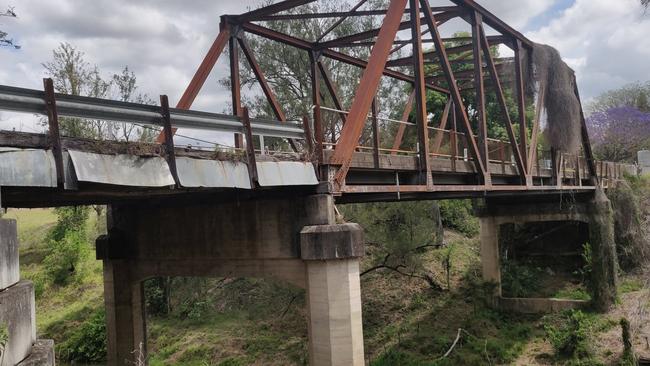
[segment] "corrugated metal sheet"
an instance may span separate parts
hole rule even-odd
[[[318,181],[314,171],[314,167],[311,163],[301,162],[257,162],[258,179],[261,186],[286,186],[309,185],[317,185]]]
[[[48,150],[28,149],[21,149],[0,147],[0,186],[52,187],[56,187],[56,174],[54,158],[52,152]]]
[[[177,157],[176,162],[178,175],[181,186],[191,188],[197,188],[201,187],[212,188],[232,188],[251,189],[250,181],[247,164],[239,162],[205,160],[182,157]]]
[[[105,155],[69,150],[70,155],[78,181],[114,185],[141,187],[160,187],[174,185],[174,181],[169,169],[167,162],[161,157],[148,157],[146,158],[128,155]]]

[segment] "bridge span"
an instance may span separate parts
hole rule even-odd
[[[506,299],[500,292],[499,228],[504,224],[546,221],[575,221],[587,223],[598,277],[613,279],[593,299],[596,306],[605,307],[616,299],[616,256],[607,245],[613,237],[610,206],[602,191],[628,174],[636,174],[636,166],[598,161],[593,156],[584,117],[565,123],[580,126],[580,150],[574,153],[555,148],[546,151],[538,139],[542,132],[543,98],[527,99],[523,61],[534,50],[532,42],[472,0],[451,0],[449,6],[432,7],[427,0],[391,0],[387,9],[362,8],[363,0],[352,11],[329,13],[303,11],[310,0],[286,0],[243,14],[222,16],[220,32],[175,109],[163,94],[158,107],[55,93],[52,80],[45,79],[42,91],[0,85],[0,109],[46,116],[47,134],[0,131],[0,204],[4,207],[40,207],[99,204],[109,205],[108,234],[96,240],[97,258],[103,261],[109,365],[125,365],[146,341],[143,280],[157,276],[253,276],[278,278],[304,288],[307,295],[310,365],[364,365],[359,266],[364,253],[362,228],[337,217],[335,203],[476,198],[481,221],[481,253],[484,280],[496,283],[493,305],[517,311],[543,311],[586,305],[580,302],[545,299]],[[252,35],[295,48],[309,57],[311,113],[300,121],[289,122],[246,38]],[[28,281],[19,281],[15,221],[0,219],[0,253],[11,253],[0,257],[0,293],[25,302],[8,306],[0,300],[0,316],[33,306],[33,289]],[[61,135],[62,118],[132,123],[161,132],[157,142],[98,141]],[[228,115],[190,110],[194,100],[227,44],[229,49],[233,112]],[[241,102],[239,52],[244,55],[269,104],[274,118],[252,118]],[[377,110],[377,90],[383,77],[406,83],[408,98],[400,120]],[[185,128],[234,133],[234,146],[206,149],[175,144],[174,133]],[[346,110],[327,67],[334,61],[363,69],[358,89]],[[16,314],[16,326],[10,335],[9,360],[21,360],[29,355],[35,336],[33,314]],[[276,31],[272,23],[331,18],[338,19],[316,40]],[[360,16],[383,16],[381,27],[338,37],[331,32],[347,18]],[[486,85],[492,86],[501,115],[493,119],[507,132],[504,141],[488,135],[485,105]],[[455,17],[468,22],[472,29],[470,37],[442,38],[438,28]],[[444,111],[432,121],[426,107],[426,92],[443,94],[447,100]],[[504,59],[493,58],[490,48],[499,44],[511,48],[515,57]],[[519,116],[511,116],[503,90],[510,88]],[[369,56],[363,60],[345,52],[352,47],[369,47]],[[398,125],[389,145],[381,137],[389,123]],[[411,30],[409,41],[395,38],[401,30]],[[467,105],[468,95],[480,101],[471,112]],[[394,51],[407,45],[410,54],[404,58]],[[414,141],[406,142],[406,129],[416,130]],[[569,95],[579,98],[574,79]],[[327,124],[323,114],[332,113],[337,117]],[[533,119],[525,116],[528,109],[536,110]],[[325,92],[334,105],[325,106]],[[426,64],[434,74],[425,75]],[[280,141],[267,148],[268,140]],[[510,65],[514,73],[503,75]]]

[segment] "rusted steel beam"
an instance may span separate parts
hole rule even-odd
[[[317,161],[320,166],[323,162],[323,149],[324,135],[321,112],[320,83],[320,74],[317,62],[318,56],[313,53],[310,53],[310,67],[311,71],[310,75],[311,79],[312,94],[313,114],[314,125],[315,147],[314,151],[317,156]]]
[[[316,1],[317,0],[286,0],[257,9],[237,16],[235,17],[238,22],[245,22],[250,21],[259,20],[264,17],[267,16],[297,7]]]
[[[525,44],[527,48],[532,48],[533,42],[528,39],[522,34],[514,29],[490,12],[472,0],[450,0],[459,6],[480,13],[484,20],[484,22],[497,31],[504,35],[508,35],[513,37]]]
[[[257,187],[259,179],[257,170],[254,143],[248,108],[244,107],[242,110],[242,123],[244,127],[245,133],[246,151],[248,167],[249,174],[251,181],[251,187]]]
[[[402,116],[400,120],[403,122],[407,122],[410,114],[412,110],[413,104],[415,100],[415,90],[410,95],[406,103]],[[405,133],[406,124],[403,123],[398,126],[398,130],[396,134],[392,149],[395,150],[399,150],[403,139],[404,131]],[[391,154],[395,155],[398,153],[395,151]]]
[[[378,121],[377,98],[374,98],[372,102],[371,109],[372,117],[371,121],[372,121],[373,146],[373,159],[375,168],[379,168],[379,163],[380,141]]]
[[[487,119],[485,107],[485,90],[484,83],[483,64],[481,52],[481,33],[482,19],[480,14],[474,12],[471,17],[472,39],[474,62],[474,69],[473,69],[478,127],[478,146],[482,161],[486,167],[489,163],[489,158],[487,137]]]
[[[335,22],[323,32],[321,34],[317,39],[316,42],[320,42],[323,39],[331,32],[343,22],[350,16],[355,15],[356,11],[369,0],[360,0],[347,14],[342,16]]]
[[[59,124],[53,80],[50,78],[43,78],[45,101],[47,112],[49,132],[49,144],[53,154],[55,163],[57,187],[63,190],[65,181],[65,177],[63,161],[63,152],[62,148]]]
[[[596,170],[595,160],[590,142],[589,135],[585,119],[580,96],[577,84],[577,81],[574,74],[573,78],[574,92],[580,105],[580,114],[581,134],[582,140],[583,152],[585,156],[586,164],[589,174],[589,178],[591,182],[594,186],[598,184],[598,176]]]
[[[310,13],[298,14],[279,14],[260,17],[258,20],[263,21],[277,21],[294,20],[311,19],[334,18],[358,16],[372,16],[385,15],[388,9],[369,9],[367,10],[354,10],[339,12]],[[431,8],[433,12],[438,12],[457,11],[463,8],[456,6],[439,6]],[[409,10],[405,10],[406,13]]]
[[[515,84],[516,94],[519,116],[519,148],[521,155],[526,154],[527,150],[527,132],[526,109],[525,91],[523,69],[523,52],[527,52],[523,48],[521,41],[517,40],[515,42],[515,76],[516,80]],[[527,161],[524,159],[524,166],[527,172]]]
[[[341,102],[341,100],[338,94],[337,87],[329,71],[326,66],[323,62],[319,60],[318,65],[320,72],[322,78],[333,102],[336,109],[340,111],[345,110]],[[342,112],[337,112],[342,122],[344,126],[347,118],[346,114]],[[334,138],[332,141],[334,142]]]
[[[541,116],[543,111],[545,90],[545,85],[540,85],[540,90],[538,94],[538,97],[534,122],[533,123],[533,127],[529,151],[527,156],[528,160],[528,174],[531,175],[533,168],[533,162],[537,160],[537,145],[539,132],[540,128]]]
[[[169,166],[170,172],[174,180],[176,187],[180,187],[180,181],[179,181],[176,163],[175,150],[173,139],[172,127],[169,103],[167,95],[161,95],[160,97],[161,113],[163,125],[163,129],[165,138],[165,158]]]
[[[420,182],[426,184],[427,188],[433,186],[430,163],[429,144],[428,115],[426,109],[426,99],[425,76],[422,51],[421,30],[419,0],[410,0],[410,17],[412,21],[411,34],[413,42],[412,45],[414,54],[413,61],[414,76],[416,80],[414,85],[415,97],[416,119],[416,126],[418,134],[419,147],[418,156],[420,175]]]
[[[298,38],[291,36],[251,23],[244,23],[240,26],[247,32],[282,43],[310,52],[315,48],[314,44]],[[368,62],[330,49],[322,49],[322,55],[331,59],[364,69],[368,66]],[[414,82],[414,78],[406,74],[383,67],[383,75],[399,80],[412,83]],[[442,93],[449,94],[448,90],[432,84],[427,84],[427,88],[431,90],[437,91]]]
[[[471,51],[473,50],[473,46],[470,42],[469,44],[446,48],[446,54],[448,55]],[[411,62],[412,56],[406,56],[408,57],[398,58],[387,62],[387,67],[405,66],[409,66],[413,63]],[[424,53],[424,60],[425,64],[439,62],[439,54],[436,46],[436,50],[427,52]],[[509,38],[502,36],[489,36],[488,39],[491,45],[506,44],[510,42]]]
[[[322,42],[317,44],[317,48],[333,48],[352,43],[352,42],[366,40],[374,37],[378,35],[381,28],[377,28],[366,31],[342,37],[330,41]],[[437,14],[436,20],[446,21],[452,18],[456,17],[460,14],[458,10],[452,10]],[[398,30],[404,30],[411,27],[411,21],[400,22]],[[424,19],[420,20],[424,22]]]
[[[530,175],[530,172],[526,170],[526,166],[523,162],[523,155],[519,149],[516,138],[512,121],[508,109],[504,92],[502,87],[500,78],[490,50],[490,46],[482,26],[480,28],[480,41],[494,89],[497,95],[497,98],[501,112],[505,121],[505,125],[511,147],[515,158],[515,162],[523,184],[527,184],[527,175]]]
[[[435,41],[435,45],[440,55],[441,64],[447,78],[447,82],[450,88],[452,99],[459,113],[466,132],[466,138],[470,149],[469,149],[479,172],[480,180],[484,183],[490,183],[490,177],[486,166],[482,162],[478,147],[474,138],[471,125],[450,64],[447,55],[445,46],[442,40],[436,24],[436,21],[433,14],[428,10],[429,6],[428,0],[420,0],[424,10],[425,18],[432,36]]]
[[[231,91],[231,98],[233,109],[233,115],[237,116],[241,116],[241,87],[239,63],[239,50],[237,40],[235,37],[231,37],[229,41],[229,53],[230,69]],[[243,147],[243,135],[236,133],[234,135],[234,143],[236,148],[240,148]]]
[[[248,62],[270,105],[273,111],[275,116],[279,121],[286,122],[286,117],[275,95],[271,89],[262,70],[245,38],[241,37],[238,40],[244,54]],[[288,141],[294,151],[298,151],[294,141],[292,139],[288,139]]]
[[[444,130],[448,122],[449,116],[450,111],[453,103],[450,97],[446,104],[442,114],[434,142],[433,152],[438,153],[441,147],[442,142],[444,135]]]
[[[334,178],[336,189],[340,189],[344,184],[354,151],[359,141],[370,106],[377,90],[392,42],[395,38],[407,0],[392,0],[378,36],[377,44],[372,51],[368,63],[358,87],[358,91],[351,106],[346,125],[344,126],[334,154],[330,162],[332,165],[341,165]]]

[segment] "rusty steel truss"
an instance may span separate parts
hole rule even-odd
[[[229,47],[233,115],[242,116],[239,48],[244,54],[278,121],[287,120],[244,34],[251,34],[294,47],[308,53],[311,63],[310,73],[312,86],[313,124],[309,129],[308,146],[315,155],[320,177],[329,183],[334,193],[348,190],[346,182],[354,154],[360,151],[359,140],[370,113],[372,117],[374,165],[379,169],[379,153],[398,154],[407,123],[400,124],[392,149],[380,149],[377,124],[376,95],[382,77],[392,78],[412,84],[413,92],[408,99],[402,118],[403,123],[414,113],[419,149],[416,153],[419,176],[415,185],[407,189],[419,191],[434,191],[436,184],[432,178],[431,159],[437,157],[443,134],[448,134],[453,150],[457,150],[460,138],[469,153],[469,159],[474,165],[475,178],[472,188],[489,190],[493,187],[485,106],[486,86],[493,88],[499,104],[503,123],[508,136],[508,150],[512,155],[518,178],[517,186],[532,187],[534,173],[543,100],[537,98],[536,118],[526,121],[526,105],[534,102],[526,99],[523,59],[533,49],[531,41],[472,0],[451,0],[450,6],[432,7],[428,0],[391,0],[386,9],[367,9],[367,0],[361,0],[348,11],[322,13],[300,12],[300,7],[314,0],[288,0],[239,15],[222,15],[218,35],[179,102],[176,108],[189,109],[224,49]],[[324,62],[325,58],[362,68],[363,73],[355,96],[348,111],[344,112],[333,81]],[[266,22],[296,21],[300,19],[336,19],[316,40],[308,40],[276,31],[264,26]],[[321,81],[327,88],[342,122],[340,135],[327,144],[321,115],[322,109]],[[338,38],[327,39],[333,30],[350,17],[383,16],[382,27]],[[449,99],[438,127],[428,127],[426,104],[427,89],[445,94]],[[514,64],[514,85],[519,121],[513,121],[509,114],[504,93],[504,77],[502,72],[507,63]],[[585,170],[589,181],[596,186],[598,177],[584,121],[581,117],[584,170],[577,157],[577,171]],[[463,19],[471,25],[471,37],[443,38],[438,27],[455,18]],[[462,92],[473,91],[477,102],[478,132],[473,130]],[[492,56],[490,47],[503,44],[514,51],[514,59],[498,59]],[[368,59],[355,58],[345,53],[347,47],[372,46]],[[391,58],[396,51],[408,45],[412,45],[412,56]],[[553,168],[556,178],[562,164],[558,152],[552,152]],[[440,72],[432,76],[425,76],[424,67],[428,64],[435,64]],[[454,72],[452,65],[460,63],[473,64],[473,69]],[[410,29],[411,40],[396,40],[397,32]],[[485,24],[501,34],[486,35]],[[244,147],[241,136],[235,135],[236,147]],[[460,152],[452,151],[450,155],[454,166]],[[436,131],[432,146],[429,134],[432,129]],[[449,41],[454,41],[461,46],[447,47]],[[465,53],[452,61],[449,55]],[[392,184],[385,187],[386,192],[395,190]],[[381,191],[381,187],[373,186],[368,191]],[[528,141],[528,123],[533,131]],[[425,50],[424,44],[433,45],[432,50]],[[403,72],[405,66],[410,67],[411,73]],[[159,141],[164,142],[166,137],[162,134]],[[333,151],[325,155],[326,147]],[[362,186],[350,190],[365,190]],[[520,126],[517,134],[515,122]]]

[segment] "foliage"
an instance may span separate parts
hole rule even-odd
[[[543,270],[537,267],[523,264],[519,264],[514,261],[504,261],[501,267],[501,283],[504,294],[508,297],[517,297],[526,298],[537,292],[541,287],[540,277],[543,272]]]
[[[86,225],[89,215],[89,207],[85,206],[76,206],[72,207],[61,207],[54,210],[57,216],[57,223],[51,231],[49,235],[49,239],[55,241],[59,241],[63,239],[69,231],[77,232],[85,235]]]
[[[473,214],[471,200],[444,200],[439,202],[442,221],[444,226],[458,231],[471,238],[479,233],[479,226],[478,219]]]
[[[611,161],[622,161],[633,162],[636,157],[637,151],[650,148],[650,111],[642,111],[636,107],[628,106],[622,106],[620,107],[613,107],[604,111],[594,113],[587,119],[587,123],[592,141],[595,154],[601,159]]]
[[[168,315],[171,311],[170,300],[170,296],[171,278],[167,277],[157,277],[145,281],[144,283],[145,299],[147,314],[158,316]]]
[[[616,247],[620,266],[624,270],[630,270],[645,264],[650,255],[650,246],[648,229],[644,219],[648,213],[644,204],[650,197],[650,182],[646,179],[634,176],[626,176],[626,180],[621,182],[607,192],[614,211],[614,226]]]
[[[4,323],[0,323],[0,364],[1,364],[4,357],[4,353],[9,340],[9,336],[8,327]]]
[[[107,343],[106,336],[106,326],[105,311],[102,309],[97,311],[88,319],[66,340],[57,347],[59,355],[63,359],[68,361],[87,362],[99,362],[105,360],[106,356]]]
[[[597,97],[590,103],[588,104],[587,109],[590,114],[594,113],[603,112],[614,108],[627,107],[635,108],[642,112],[650,112],[650,104],[648,100],[650,96],[650,82],[641,83],[639,82],[635,82],[624,86],[620,88],[605,92]]]
[[[377,255],[375,262],[380,262],[393,268],[404,267],[410,270],[420,268],[421,264],[418,254],[421,249],[435,245],[436,241],[436,210],[435,203],[427,202],[399,202],[397,203],[379,203],[359,204],[344,206],[342,210],[347,220],[359,223],[366,230],[366,237],[369,242],[382,244],[383,251]]]
[[[120,74],[114,74],[107,79],[103,78],[97,65],[92,65],[86,61],[84,53],[69,43],[62,43],[53,51],[52,60],[42,64],[45,69],[47,75],[53,79],[54,87],[57,92],[74,95],[114,99],[122,101],[149,104],[154,103],[146,94],[138,93],[136,83],[136,75],[125,66]],[[121,139],[127,141],[135,139],[142,141],[149,141],[154,138],[151,130],[129,123],[115,123],[99,120],[87,120],[79,118],[63,118],[59,119],[62,135],[98,139]],[[47,121],[43,121],[43,125],[47,125]]]
[[[1,30],[0,31],[0,47],[8,47],[16,49],[20,49],[22,47],[16,43],[13,39],[8,38],[8,33]],[[4,13],[0,13],[0,17],[10,17],[15,18],[18,16],[17,15],[12,7],[8,7],[6,11]]]
[[[89,249],[86,236],[82,231],[67,231],[61,240],[50,240],[48,245],[49,249],[49,253],[45,258],[43,263],[47,269],[47,273],[50,280],[57,285],[66,285],[74,276],[79,274],[80,270],[80,263],[89,253]]]
[[[545,329],[547,337],[554,349],[558,358],[567,358],[577,361],[591,359],[594,351],[593,346],[593,335],[598,327],[598,323],[594,315],[585,313],[579,310],[571,310],[562,313],[557,321],[545,325]]]

